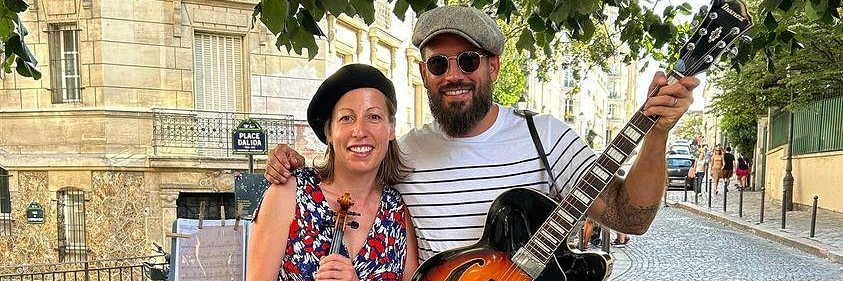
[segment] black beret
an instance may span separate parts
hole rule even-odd
[[[324,128],[330,116],[335,105],[342,96],[350,91],[361,88],[373,88],[378,90],[384,94],[390,104],[395,108],[397,104],[394,87],[391,81],[379,70],[369,65],[361,64],[350,64],[342,67],[329,77],[324,80],[314,95],[307,110],[307,120],[309,125],[317,136],[323,143],[327,144]]]

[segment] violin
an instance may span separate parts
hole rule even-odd
[[[336,200],[340,204],[340,208],[336,215],[335,221],[334,236],[332,240],[331,247],[329,254],[339,253],[342,245],[343,245],[343,239],[345,226],[355,229],[359,228],[359,223],[355,221],[349,221],[348,216],[356,216],[360,214],[349,211],[349,208],[354,205],[354,200],[353,202],[349,193],[344,193],[344,195]]]

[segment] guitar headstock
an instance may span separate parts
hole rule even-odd
[[[673,70],[686,76],[696,75],[710,67],[722,53],[728,51],[736,53],[736,50],[727,50],[732,44],[737,39],[754,25],[744,3],[740,0],[712,0],[709,10],[705,11],[699,25],[680,51],[680,59],[675,63]]]

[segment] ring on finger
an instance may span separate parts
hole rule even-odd
[[[676,107],[676,106],[678,103],[678,98],[675,98],[674,96],[674,100],[671,106],[672,107]]]

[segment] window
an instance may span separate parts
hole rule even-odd
[[[563,82],[565,87],[574,87],[576,82],[575,79],[574,72],[571,68],[566,68],[564,71],[563,76],[564,74]]]
[[[85,214],[85,195],[84,191],[72,189],[58,191],[57,196],[58,244],[59,256],[60,262],[82,261],[86,259],[87,248],[86,243]]]
[[[609,75],[612,76],[619,76],[620,70],[619,64],[617,63],[610,63],[609,68]]]
[[[205,219],[219,220],[224,218],[227,219],[232,219],[236,218],[235,200],[234,193],[189,193],[181,192],[176,202],[177,208],[177,218],[200,219],[200,214]]]
[[[0,236],[6,236],[11,235],[11,203],[9,183],[9,176],[8,171],[1,167],[0,168]]]
[[[392,10],[386,0],[378,0],[374,2],[375,6],[375,24],[379,26],[383,27],[383,29],[390,29],[391,25],[392,14]]]
[[[613,99],[617,99],[618,97],[618,90],[617,83],[615,82],[610,82],[609,85],[609,98]]]
[[[233,112],[243,107],[243,97],[244,93],[242,67],[242,38],[238,37],[212,34],[195,33],[194,42],[194,67],[195,105],[197,110]]]
[[[81,102],[80,87],[81,89],[80,81],[78,39],[78,30],[74,24],[51,24],[48,28],[48,40],[50,60],[52,103],[56,104],[61,103],[74,103]]]
[[[607,117],[610,119],[616,119],[617,117],[616,113],[617,109],[617,105],[613,104],[609,104],[611,105],[608,105]]]
[[[564,108],[563,110],[564,114],[564,118],[566,122],[573,122],[574,118],[574,103],[572,98],[565,98],[564,101]]]

